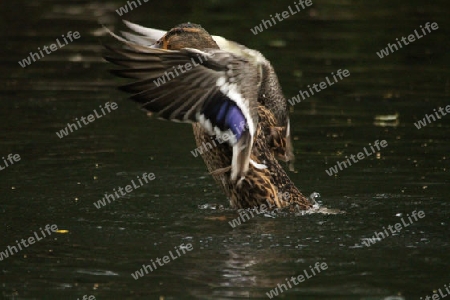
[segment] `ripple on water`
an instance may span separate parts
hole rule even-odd
[[[97,276],[119,276],[119,274],[112,271],[106,270],[92,270],[80,269],[82,270],[78,270],[75,272],[82,274],[92,275]]]

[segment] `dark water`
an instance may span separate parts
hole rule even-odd
[[[99,22],[119,31],[121,19],[114,11],[126,1],[41,1],[2,1],[0,7],[3,48],[0,57],[2,67],[0,123],[0,157],[19,153],[21,160],[0,171],[1,252],[36,234],[43,239],[0,262],[0,288],[3,299],[76,299],[91,295],[97,299],[267,299],[266,293],[292,276],[302,275],[318,262],[326,264],[326,269],[281,294],[283,299],[421,299],[449,285],[449,155],[450,115],[418,129],[413,124],[439,108],[450,104],[450,58],[448,4],[444,1],[350,1],[314,0],[312,6],[257,35],[249,30],[274,13],[285,11],[292,2],[254,1],[157,1],[145,4],[122,17],[146,26],[166,29],[185,20],[200,23],[212,33],[225,36],[259,50],[272,62],[278,73],[285,95],[289,98],[340,69],[349,69],[350,76],[294,106],[291,119],[297,158],[297,172],[290,176],[306,195],[319,191],[321,207],[343,210],[344,214],[279,215],[274,218],[260,215],[233,229],[228,222],[238,216],[209,176],[202,161],[189,153],[195,146],[190,126],[170,123],[149,118],[115,88],[121,81],[106,73],[109,67],[101,58],[103,37]],[[146,172],[155,174],[156,178],[128,195],[100,209],[95,208],[93,203]],[[438,29],[382,59],[375,54],[397,38],[411,34],[427,22],[438,22]],[[24,68],[17,63],[44,45],[49,45],[69,31],[79,31],[80,38]],[[55,133],[77,118],[86,117],[108,101],[117,103],[118,109],[60,139]],[[386,140],[388,146],[331,177],[324,171],[351,154],[355,155],[377,140]],[[158,257],[162,258],[181,244],[193,246],[192,250],[137,280],[130,275]],[[366,247],[362,241],[402,221],[401,230]],[[59,230],[44,238],[39,228],[56,223]],[[426,217],[408,220],[413,211],[423,211]],[[387,116],[397,115],[394,121],[383,122],[375,120]],[[225,209],[212,209],[221,204]]]

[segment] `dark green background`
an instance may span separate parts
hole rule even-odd
[[[221,35],[261,51],[274,64],[287,99],[339,69],[349,69],[350,76],[294,107],[291,117],[298,172],[289,175],[305,194],[320,192],[322,206],[347,212],[339,215],[310,214],[303,216],[286,215],[273,218],[259,216],[233,230],[227,222],[238,216],[209,176],[202,161],[189,153],[195,146],[190,126],[151,119],[114,87],[125,82],[108,74],[109,65],[102,60],[102,43],[111,42],[101,29],[101,23],[116,31],[124,28],[116,11],[126,1],[19,1],[0,2],[1,49],[0,114],[0,157],[18,153],[22,161],[0,172],[0,252],[49,223],[69,232],[55,234],[0,262],[0,288],[4,299],[76,299],[88,294],[100,299],[267,299],[266,293],[288,277],[297,276],[317,262],[326,262],[329,269],[282,294],[284,299],[385,299],[400,294],[406,299],[420,299],[449,283],[449,151],[450,115],[417,131],[414,123],[436,108],[450,104],[449,1],[391,1],[313,0],[313,6],[254,36],[250,30],[272,14],[286,10],[294,1],[149,1],[122,18],[150,27],[165,29],[186,21],[200,23],[212,34]],[[98,210],[92,204],[105,194],[146,172],[153,172],[157,178],[124,198]],[[361,246],[362,239],[398,221],[414,210],[423,210],[427,217],[368,248]],[[324,171],[348,155],[355,154],[377,139],[389,142],[377,157],[371,156],[330,178]],[[182,243],[192,243],[193,251],[138,280],[131,278],[131,273]],[[118,102],[117,110],[62,139],[54,134],[76,118],[87,115],[107,101]],[[67,31],[80,31],[81,38],[25,68],[17,63],[39,47],[50,44]],[[438,22],[439,29],[381,60],[375,53],[396,39],[410,34],[427,22]],[[376,115],[399,114],[397,126],[380,126],[374,122]],[[225,206],[225,210],[212,209],[216,204]]]

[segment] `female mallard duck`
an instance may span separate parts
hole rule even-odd
[[[292,167],[294,157],[291,141],[287,105],[274,70],[270,63],[261,53],[220,37],[209,35],[201,26],[189,23],[179,25],[168,32],[147,28],[125,21],[126,25],[137,34],[124,32],[122,37],[109,33],[124,45],[120,48],[106,47],[115,55],[104,57],[109,61],[126,68],[112,71],[115,75],[139,80],[119,88],[134,95],[130,98],[141,104],[143,108],[167,120],[193,123],[194,136],[198,147],[212,141],[213,138],[224,141],[201,154],[209,171],[228,197],[233,208],[242,208],[269,207],[273,209],[287,207],[304,210],[312,207],[312,203],[297,189],[278,162],[277,158],[287,162]]]

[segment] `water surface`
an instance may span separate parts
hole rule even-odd
[[[449,25],[446,2],[338,1],[314,0],[312,6],[254,36],[250,30],[272,14],[285,10],[293,2],[187,1],[167,1],[147,3],[121,17],[115,11],[126,1],[49,1],[18,1],[1,3],[3,51],[0,57],[2,67],[0,123],[0,157],[19,153],[20,161],[0,171],[0,210],[3,230],[0,252],[31,236],[47,224],[56,224],[60,230],[0,262],[0,288],[4,299],[76,299],[89,294],[99,299],[267,299],[266,293],[319,262],[327,265],[327,269],[282,293],[283,299],[419,299],[449,284],[449,191],[448,160],[450,117],[443,117],[419,130],[413,124],[435,109],[449,105],[450,84]],[[190,126],[159,121],[148,117],[114,87],[124,82],[106,73],[109,67],[101,58],[103,42],[108,42],[98,23],[119,31],[122,18],[148,26],[165,29],[185,21],[200,23],[211,33],[222,35],[259,50],[274,64],[287,99],[340,69],[349,69],[350,76],[292,107],[291,120],[297,159],[297,172],[289,174],[298,187],[307,195],[318,191],[322,207],[340,210],[345,214],[259,215],[233,229],[228,222],[239,217],[208,175],[202,160],[191,155],[195,145]],[[375,54],[397,38],[409,35],[427,22],[438,22],[439,29],[382,59]],[[128,195],[100,209],[95,208],[94,202],[145,173],[154,173],[156,178]],[[60,139],[55,133],[77,118],[88,115],[109,101],[117,103],[118,109]],[[17,62],[71,31],[80,33],[80,38],[24,68]],[[376,141],[387,140],[387,147],[332,176],[324,172],[351,154],[355,155]],[[192,244],[192,250],[137,280],[130,275],[158,257],[162,258],[181,244]],[[362,242],[403,219],[409,225],[368,247]],[[422,210],[426,217],[410,223],[407,216]],[[394,121],[376,121],[392,115],[397,115]]]

